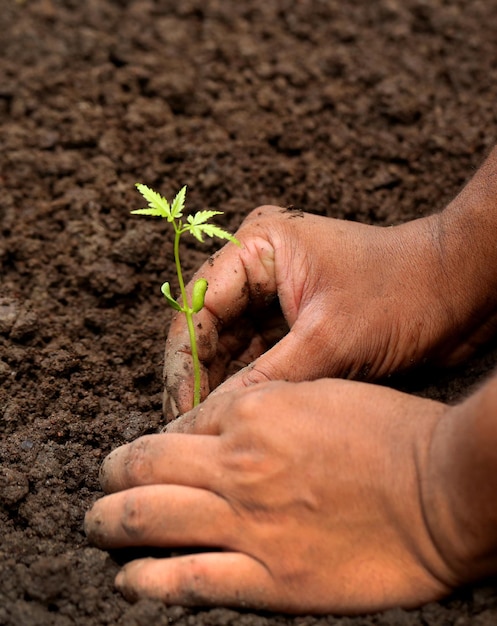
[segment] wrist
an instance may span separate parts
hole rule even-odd
[[[497,148],[495,148],[475,175],[444,211],[433,217],[436,221],[437,240],[440,268],[441,292],[447,311],[447,318],[453,321],[454,330],[458,336],[458,345],[451,353],[448,364],[462,360],[497,331]]]
[[[449,585],[458,586],[497,573],[497,376],[494,376],[484,387],[460,405],[452,408],[438,422],[433,432],[425,475],[421,477],[422,495],[426,521],[435,544],[450,573]]]

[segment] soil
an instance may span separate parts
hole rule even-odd
[[[161,428],[162,360],[169,315],[157,287],[171,275],[171,240],[160,224],[129,215],[141,202],[133,184],[139,180],[170,196],[187,183],[189,207],[223,209],[222,225],[233,231],[253,207],[269,203],[385,226],[408,220],[445,207],[497,139],[497,2],[493,0],[243,0],[0,0],[0,266],[0,624],[11,626],[126,625],[282,625],[495,625],[497,621],[497,584],[489,580],[414,611],[394,610],[365,617],[291,617],[225,609],[190,609],[147,600],[131,605],[112,588],[118,564],[113,556],[88,545],[82,530],[83,514],[100,494],[97,469],[111,448]],[[497,350],[491,347],[457,371],[414,375],[390,383],[429,397],[455,402],[483,378],[496,362]],[[188,276],[214,248],[190,243],[184,249]]]

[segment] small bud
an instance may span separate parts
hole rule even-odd
[[[198,313],[202,309],[204,305],[205,295],[207,290],[208,284],[207,279],[201,278],[195,282],[192,293],[192,313]]]

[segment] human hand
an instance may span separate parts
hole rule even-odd
[[[205,277],[209,283],[204,309],[196,316],[200,360],[202,365],[202,398],[215,389],[227,391],[270,380],[310,380],[329,376],[373,380],[420,363],[431,357],[448,364],[455,349],[459,350],[467,320],[450,298],[456,292],[439,246],[439,215],[390,228],[375,227],[271,207],[262,207],[251,213],[236,234],[242,247],[229,244],[202,266],[197,275]],[[168,420],[192,408],[193,380],[187,329],[183,316],[176,316],[172,321],[166,345],[164,411]],[[274,304],[279,304],[279,315],[275,315]],[[240,370],[233,375],[233,363]]]
[[[90,541],[103,548],[150,546],[170,548],[205,547],[205,552],[162,559],[145,558],[128,563],[116,578],[117,587],[129,598],[154,597],[169,604],[234,606],[294,613],[350,613],[369,612],[396,606],[413,607],[445,595],[458,583],[434,541],[432,529],[427,527],[424,506],[426,467],[433,430],[447,409],[445,405],[369,384],[340,380],[320,380],[301,383],[270,382],[232,393],[213,394],[205,402],[172,423],[163,434],[145,436],[110,453],[101,468],[102,489],[110,494],[95,503],[84,524]],[[437,536],[444,536],[443,528],[437,528]]]

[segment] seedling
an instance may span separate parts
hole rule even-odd
[[[148,202],[148,207],[132,211],[131,213],[164,218],[171,224],[174,230],[174,258],[181,297],[181,301],[176,300],[171,294],[170,282],[165,282],[161,287],[161,291],[170,307],[184,314],[187,323],[193,364],[194,380],[193,406],[197,406],[200,402],[200,364],[194,327],[193,316],[204,308],[205,295],[208,287],[207,279],[202,278],[197,279],[193,286],[190,305],[188,302],[180,260],[179,247],[181,236],[185,233],[189,233],[199,241],[203,243],[205,236],[228,240],[239,245],[238,240],[228,232],[221,228],[208,222],[216,215],[222,215],[222,211],[204,210],[188,216],[183,221],[183,212],[185,208],[186,185],[179,191],[171,204],[158,193],[143,184],[137,183],[136,188]]]

